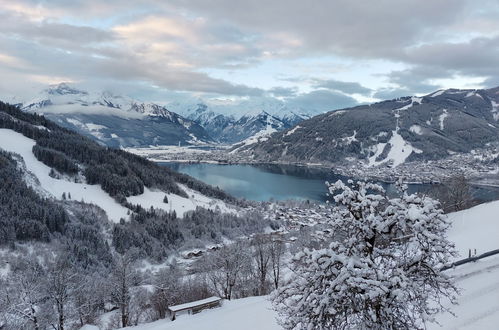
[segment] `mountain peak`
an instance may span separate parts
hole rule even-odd
[[[45,91],[50,95],[88,95],[88,92],[81,90],[79,90],[75,88],[70,86],[69,83],[63,82],[62,82],[58,84],[50,85],[49,88]]]

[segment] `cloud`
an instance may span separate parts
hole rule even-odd
[[[292,99],[288,100],[287,104],[291,107],[295,107],[299,108],[304,109],[311,112],[321,112],[345,108],[354,106],[359,104],[354,98],[350,97],[338,92],[326,90],[316,90],[311,92],[300,95]]]
[[[385,0],[362,2],[345,0],[305,2],[301,0],[249,1],[217,0],[139,0],[135,1],[61,0],[48,1],[34,0],[0,0],[0,69],[19,81],[12,85],[21,86],[23,81],[37,77],[66,77],[71,80],[97,83],[102,80],[156,86],[167,90],[255,97],[264,95],[295,100],[300,106],[327,107],[331,102],[349,106],[355,101],[346,95],[385,98],[394,95],[424,93],[440,88],[443,81],[457,76],[483,79],[485,84],[493,84],[499,78],[499,44],[498,27],[499,3],[494,0],[484,0],[478,7],[473,0],[456,0],[450,5],[448,0],[421,1],[417,0]],[[279,77],[302,76],[290,86],[291,79],[279,86]],[[336,80],[335,73],[327,69],[341,67],[343,81]],[[281,72],[263,69],[266,63],[276,63]],[[244,77],[249,77],[254,86],[246,86]],[[298,90],[316,90],[307,94],[298,94]],[[365,79],[370,79],[368,88],[363,85]],[[276,86],[265,91],[261,86]],[[301,68],[293,67],[293,63],[301,63]]]
[[[314,79],[314,87],[319,88],[323,88],[344,93],[345,94],[358,94],[366,96],[370,95],[372,91],[371,89],[367,88],[356,82],[347,82],[335,80],[332,79],[328,80]]]
[[[402,48],[429,36],[429,32],[458,20],[465,9],[466,0],[455,0],[450,7],[448,1],[441,0],[422,2],[417,0],[395,1],[386,0],[365,2],[343,0],[333,1],[315,1],[313,4],[299,0],[282,0],[270,1],[258,0],[239,2],[228,0],[172,0],[171,2],[186,9],[208,17],[209,19],[229,21],[236,25],[287,41],[289,48],[297,47],[297,53],[304,50],[327,52],[333,51],[338,54],[359,57],[388,56],[395,53],[399,53]]]
[[[274,87],[270,89],[267,92],[276,97],[292,97],[297,95],[298,90],[297,88],[279,87]]]

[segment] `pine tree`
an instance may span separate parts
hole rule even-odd
[[[274,306],[280,314],[282,326],[287,329],[424,329],[435,314],[445,310],[442,304],[445,299],[455,302],[456,288],[450,278],[440,270],[455,253],[452,244],[446,239],[446,230],[450,227],[437,202],[429,198],[406,194],[406,186],[400,185],[401,197],[389,199],[381,186],[375,184],[349,181],[350,187],[339,181],[329,187],[331,193],[342,192],[334,197],[338,206],[334,209],[336,216],[330,223],[332,230],[342,238],[330,243],[329,247],[314,251],[306,250],[295,255],[291,266],[294,275],[291,281],[276,292],[273,297]]]

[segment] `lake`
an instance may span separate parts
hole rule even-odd
[[[332,170],[310,167],[291,165],[278,165],[272,164],[250,165],[236,164],[232,165],[201,163],[177,163],[169,162],[160,164],[189,175],[211,185],[219,187],[233,196],[258,201],[297,199],[304,200],[326,201],[328,197],[325,181],[334,182],[340,179],[344,181],[350,178],[335,174]],[[474,193],[477,198],[488,201],[499,198],[499,189],[487,187],[474,187]],[[411,184],[409,188],[409,192],[425,191],[429,189],[430,185]],[[391,195],[395,193],[397,188],[392,184],[380,183],[387,191]]]

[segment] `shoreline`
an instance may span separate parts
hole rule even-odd
[[[490,164],[483,162],[477,162],[475,155],[455,155],[447,158],[436,160],[430,160],[404,163],[396,167],[384,166],[370,167],[361,161],[346,163],[279,161],[256,161],[243,154],[234,155],[225,153],[222,149],[199,153],[192,153],[184,149],[181,151],[159,152],[155,149],[137,148],[129,151],[156,163],[200,164],[229,165],[250,165],[257,166],[261,165],[292,166],[329,171],[355,180],[374,181],[389,184],[395,183],[400,176],[405,184],[418,185],[429,185],[438,184],[457,173],[462,174],[469,178],[470,184],[477,187],[484,187],[499,188],[499,166],[492,168]],[[460,164],[458,170],[455,164]]]

